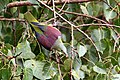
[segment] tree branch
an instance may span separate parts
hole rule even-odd
[[[16,7],[25,6],[29,6],[36,5],[38,4],[33,4],[28,1],[19,1],[21,2],[16,1],[18,2],[13,2],[8,4],[7,7],[8,8]]]
[[[103,20],[90,15],[77,13],[68,11],[61,10],[61,12],[64,13],[71,14],[79,16],[87,17],[101,22],[107,24],[109,24],[107,22]],[[59,8],[56,9],[60,10]]]
[[[25,6],[31,6],[36,5],[38,4],[34,4],[28,1],[19,1],[21,2],[16,1],[18,2],[13,2],[8,4],[7,7],[8,8],[16,7]],[[73,3],[80,3],[92,1],[94,0],[70,0],[69,3],[66,4]],[[61,2],[58,0],[59,1],[55,1],[55,5],[58,5],[66,3],[65,2],[65,0],[61,1]],[[54,5],[52,4],[54,3],[49,2],[49,3],[46,1],[41,1],[44,3],[50,6]]]
[[[120,28],[120,26],[108,24],[99,24],[95,23],[97,24],[92,23],[90,24],[82,24],[78,26],[77,27],[77,28],[87,26],[102,26],[113,27]]]
[[[24,19],[14,18],[8,18],[0,17],[0,21],[16,21],[25,22],[25,20]]]

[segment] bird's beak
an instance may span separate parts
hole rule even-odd
[[[68,57],[67,50],[63,43],[61,39],[61,36],[58,36],[58,39],[57,39],[52,47],[52,49],[62,50],[65,54],[67,58]]]

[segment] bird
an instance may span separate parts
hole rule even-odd
[[[35,18],[31,13],[32,12],[27,11],[24,15],[24,17],[33,28],[35,32],[35,37],[36,35],[37,40],[39,43],[41,45],[46,49],[50,51],[56,50],[60,51],[64,51],[62,52],[64,53],[66,57],[68,57],[67,50],[62,41],[61,37],[61,33],[55,26],[54,28],[52,24],[45,24],[41,23],[36,19]]]

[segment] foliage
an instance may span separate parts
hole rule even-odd
[[[32,3],[39,4],[30,6],[26,5],[17,7],[7,8],[7,5],[10,3],[19,0],[0,0],[0,56],[0,79],[3,80],[35,80],[39,79],[43,80],[48,79],[55,80],[59,80],[62,78],[65,80],[101,80],[120,80],[120,27],[119,8],[120,10],[119,0],[97,0],[80,3],[66,3],[65,5],[61,4],[57,4],[55,9],[57,13],[61,15],[63,18],[60,18],[60,16],[56,14],[56,19],[52,19],[55,17],[54,12],[55,11],[52,11],[44,5],[41,5],[38,1],[32,0],[27,0]],[[55,20],[58,24],[57,28],[61,30],[63,43],[66,46],[69,57],[67,59],[64,55],[56,54],[55,52],[49,51],[45,49],[40,45],[38,43],[36,39],[33,31],[28,23],[24,21],[24,13],[28,11],[32,11],[30,12],[41,22],[54,23]],[[64,17],[69,23],[63,20]],[[53,8],[53,6],[49,5],[49,7]],[[12,20],[13,18],[17,20]],[[61,52],[63,51],[59,52],[57,53],[63,53]],[[80,31],[82,30],[83,32]]]

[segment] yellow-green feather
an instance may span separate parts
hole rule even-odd
[[[24,17],[32,26],[37,33],[42,34],[43,33],[39,28],[39,27],[32,24],[31,23],[31,22],[35,22],[39,23],[38,20],[36,20],[34,16],[29,12],[26,12],[24,15]]]

